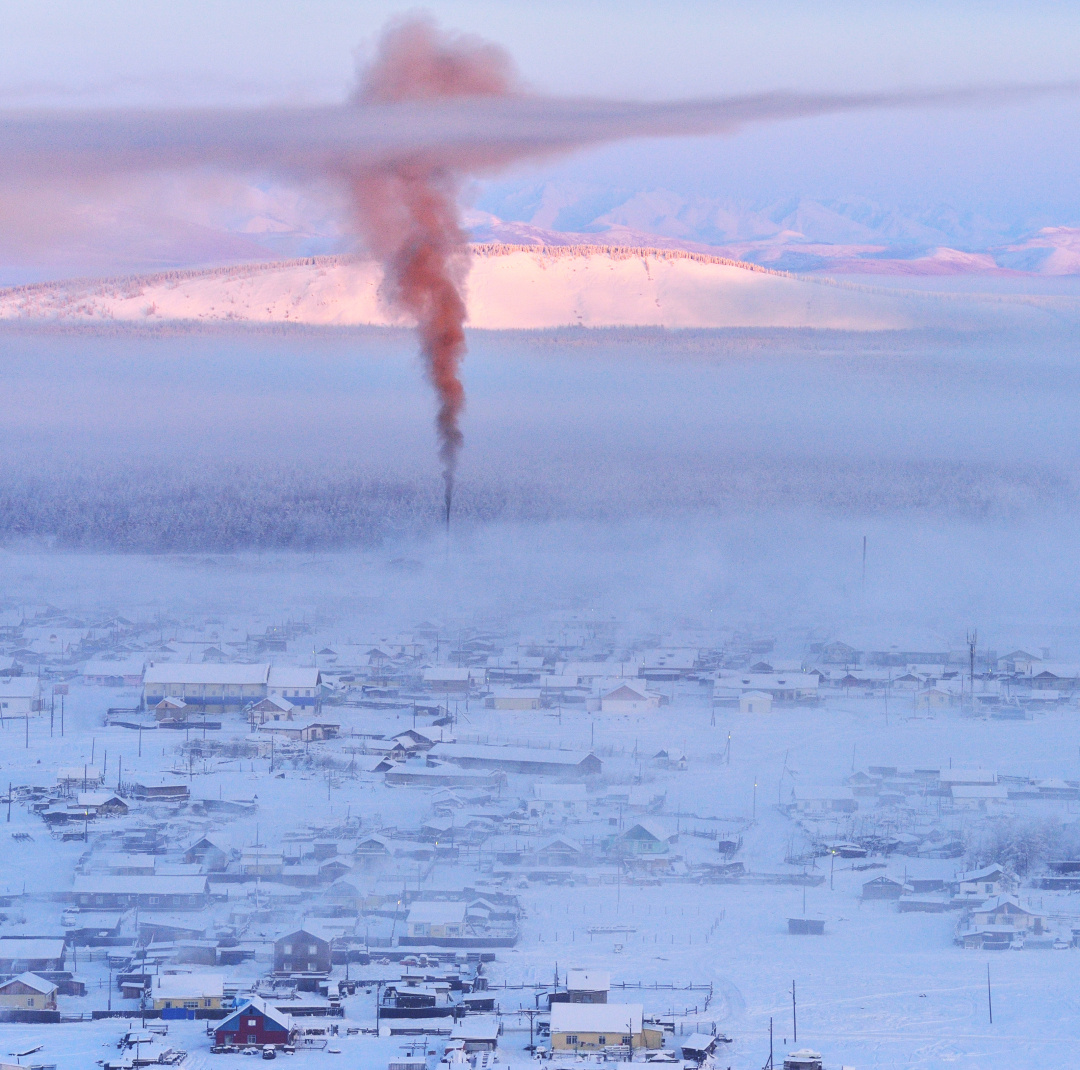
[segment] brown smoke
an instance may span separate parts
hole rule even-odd
[[[417,321],[429,375],[439,395],[438,428],[449,519],[456,466],[462,443],[459,422],[465,398],[458,372],[465,351],[463,286],[468,270],[468,245],[457,215],[458,195],[465,180],[513,162],[627,138],[707,135],[730,132],[748,124],[875,109],[1003,105],[1053,93],[1080,94],[1080,84],[994,86],[869,93],[773,92],[702,100],[645,102],[545,97],[520,91],[507,53],[475,38],[443,34],[423,18],[396,23],[386,32],[351,101],[336,106],[288,108],[0,112],[0,225],[13,218],[25,243],[45,251],[56,234],[68,235],[97,188],[115,189],[143,174],[224,172],[238,175],[271,174],[300,182],[343,181],[351,192],[357,229],[384,268],[387,298]],[[23,213],[18,205],[29,197],[38,211]],[[53,200],[42,210],[47,190],[53,190]]]
[[[351,174],[350,182],[356,219],[370,250],[383,264],[388,299],[416,319],[429,377],[439,396],[436,424],[445,486],[446,519],[449,524],[457,459],[464,440],[459,426],[465,398],[458,368],[466,350],[464,326],[467,311],[462,288],[468,271],[468,237],[460,225],[457,207],[465,155],[454,162],[444,154],[421,151]],[[356,103],[395,104],[404,101],[505,96],[511,93],[516,81],[509,56],[499,48],[468,37],[443,35],[429,22],[423,19],[396,23],[384,34],[375,61],[362,73]]]

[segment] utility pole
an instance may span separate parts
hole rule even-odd
[[[992,997],[990,979],[990,968],[988,963],[987,966],[987,990],[988,1000],[989,1020],[991,1025],[993,1024],[992,1003]]]
[[[770,1016],[769,1037],[769,1055],[768,1060],[763,1070],[774,1070],[773,1039],[773,1020]]]
[[[792,998],[793,1020],[793,1033],[794,1043],[797,1043],[797,1020],[796,997],[796,991],[795,982],[793,978],[792,987]]]
[[[10,823],[11,819],[11,808],[13,787],[11,781],[9,781],[9,788],[7,801],[8,805],[7,812],[7,822]]]
[[[977,629],[974,629],[968,633],[966,637],[969,649],[969,663],[970,693],[971,705],[974,709],[974,669],[975,655],[977,640]]]

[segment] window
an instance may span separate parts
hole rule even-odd
[[[257,1044],[258,1039],[256,1034],[248,1034],[247,1039],[247,1044]]]
[[[27,1006],[32,1008],[34,1005],[34,998],[32,997],[28,997],[27,1000]]]
[[[256,1019],[248,1019],[246,1024],[250,1027],[256,1027],[258,1023]]]
[[[607,1041],[606,1035],[598,1035],[597,1043],[601,1045],[606,1045]]]
[[[284,955],[291,955],[293,949],[291,944],[289,945],[285,945],[283,951]]]
[[[578,1039],[577,1035],[569,1034],[565,1036],[565,1043],[568,1045],[575,1045],[578,1043]]]
[[[624,1045],[630,1045],[632,1042],[632,1036],[628,1035],[623,1035],[620,1042]]]
[[[198,1009],[198,1000],[193,1001],[184,1001],[183,1005],[185,1009]]]

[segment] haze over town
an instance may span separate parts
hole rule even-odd
[[[328,1],[166,5],[70,0],[44,8],[5,5],[0,82],[0,821],[0,1066],[228,1069],[253,1057],[393,1070],[569,1070],[625,1062],[742,1070],[1059,1066],[1074,1059],[1080,926],[1080,584],[1077,577],[1080,254],[1078,25],[1060,5],[891,4],[431,4],[426,12]]]

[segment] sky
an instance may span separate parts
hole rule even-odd
[[[582,230],[638,195],[663,193],[682,203],[731,204],[738,213],[765,208],[781,219],[803,200],[843,205],[843,212],[902,217],[892,234],[932,223],[957,248],[984,248],[1055,225],[1080,225],[1075,193],[1080,177],[1080,98],[1066,95],[992,107],[869,113],[776,123],[718,137],[629,142],[514,168],[477,183],[466,193],[471,206],[502,218]],[[867,3],[555,2],[539,5],[493,0],[423,5],[445,27],[478,34],[509,49],[527,85],[543,93],[642,99],[674,99],[778,89],[872,91],[983,84],[1080,81],[1080,23],[1070,3]],[[418,9],[397,3],[272,0],[174,4],[58,0],[40,4],[0,3],[0,108],[332,103],[346,96],[358,61],[370,55],[387,21]],[[208,263],[251,255],[245,244],[267,213],[302,235],[274,247],[279,254],[334,251],[343,245],[333,206],[265,185],[207,205],[202,190],[170,190],[168,196],[184,233],[158,257],[162,263]],[[101,266],[74,253],[52,271],[41,265],[19,274],[26,251],[7,254],[3,282]],[[112,246],[142,240],[130,219],[113,227]],[[191,227],[228,232],[231,241],[193,239]],[[663,222],[647,216],[641,226],[661,233]],[[707,228],[688,237],[709,241]],[[155,253],[129,265],[153,264]]]

